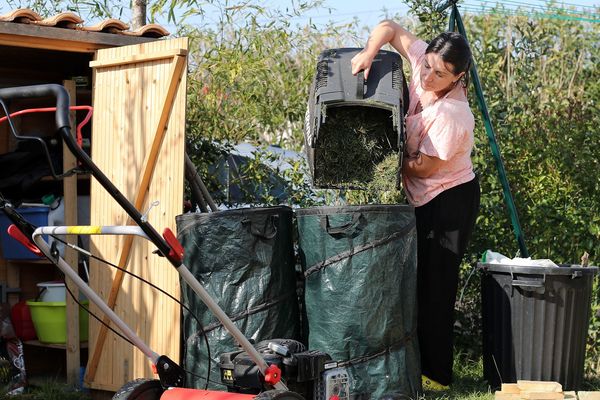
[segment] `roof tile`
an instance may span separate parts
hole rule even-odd
[[[30,24],[35,24],[39,26],[55,27],[69,29],[74,29],[94,32],[98,32],[155,38],[171,35],[163,26],[156,24],[147,24],[138,29],[131,31],[129,25],[122,21],[112,18],[104,20],[94,25],[88,26],[84,25],[84,20],[78,15],[72,12],[63,12],[51,17],[43,18],[33,10],[25,8],[20,8],[1,15],[0,16],[0,22],[8,22]]]

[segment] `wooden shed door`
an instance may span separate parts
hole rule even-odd
[[[176,231],[175,216],[182,212],[184,175],[184,145],[187,55],[188,42],[185,38],[152,42],[138,45],[99,50],[90,65],[93,69],[93,106],[92,159],[142,214],[148,211],[147,219],[160,233],[166,226]],[[179,305],[147,285],[100,262],[92,261],[90,267],[90,284],[139,336],[156,352],[178,361],[180,345]],[[153,377],[150,363],[140,351],[90,318],[89,358],[85,382],[92,388],[114,391],[126,382],[141,377]],[[145,239],[128,237],[96,236],[91,239],[90,248],[93,253],[140,276],[179,298],[180,290],[177,271],[164,259],[152,253],[156,248]],[[119,225],[132,224],[126,213],[96,181],[91,181],[91,225]]]

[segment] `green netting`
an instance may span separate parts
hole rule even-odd
[[[296,276],[292,238],[292,210],[288,207],[270,207],[222,211],[213,213],[186,214],[176,217],[179,238],[185,250],[184,263],[247,338],[258,342],[265,339],[280,338],[300,339],[300,323],[296,287]],[[219,354],[237,349],[237,345],[229,334],[190,288],[182,281],[182,299],[198,317],[209,341],[212,362],[210,377],[211,381],[220,382],[220,373],[217,365]],[[199,326],[187,311],[183,311],[183,367],[197,376],[188,376],[189,387],[203,388],[208,370],[208,358],[206,346]],[[212,382],[209,387],[224,388]]]
[[[372,206],[322,207],[297,211],[300,253],[305,276],[305,304],[309,333],[308,348],[323,350],[350,369],[351,381],[351,395],[356,396],[369,396],[373,399],[380,399],[384,393],[395,392],[414,397],[420,385],[420,369],[416,327],[416,232],[414,210],[411,206],[397,205],[376,205]]]

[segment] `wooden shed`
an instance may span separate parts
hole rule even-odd
[[[161,30],[153,25],[131,33],[125,24],[110,19],[94,27],[86,27],[72,19],[41,20],[35,17],[18,19],[8,14],[0,17],[0,88],[45,83],[63,83],[70,93],[72,104],[92,105],[94,110],[89,137],[92,159],[136,208],[147,215],[148,221],[160,231],[168,226],[175,232],[175,216],[181,213],[183,201],[185,108],[187,57],[187,38],[159,39]],[[179,305],[146,285],[94,259],[90,264],[90,284],[152,349],[177,361],[180,353]],[[90,318],[89,345],[80,343],[76,302],[67,299],[68,328],[65,347],[26,342],[26,346],[53,347],[65,352],[67,378],[72,384],[79,380],[81,351],[87,347],[89,353],[85,381],[91,389],[115,391],[124,383],[135,378],[153,376],[150,364],[137,349]],[[90,252],[156,284],[177,298],[179,294],[178,273],[167,261],[153,253],[155,246],[136,237],[95,236],[90,239]],[[58,185],[64,196],[66,225],[76,225],[78,195],[89,194],[91,225],[123,225],[132,223],[122,209],[94,179],[84,175],[64,179],[60,184],[44,178],[38,183],[41,194],[49,184],[55,190]],[[57,278],[56,267],[44,261],[23,262],[0,259],[0,280],[13,288],[20,288],[21,293],[8,295],[10,303],[35,297],[37,282]],[[0,126],[0,153],[10,152],[16,144],[6,126]],[[65,150],[62,157],[65,170],[78,164]],[[76,253],[67,250],[65,260],[75,267],[78,263]],[[30,124],[51,125],[46,117],[36,116]],[[28,104],[14,104],[10,112]],[[98,315],[97,308],[90,308]]]

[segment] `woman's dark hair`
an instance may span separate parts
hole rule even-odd
[[[454,70],[452,71],[456,75],[465,72],[463,79],[463,85],[466,87],[468,83],[468,78],[470,66],[471,66],[472,54],[466,39],[460,34],[456,32],[444,32],[433,39],[429,44],[425,53],[434,53],[440,56],[443,61],[452,65]]]

